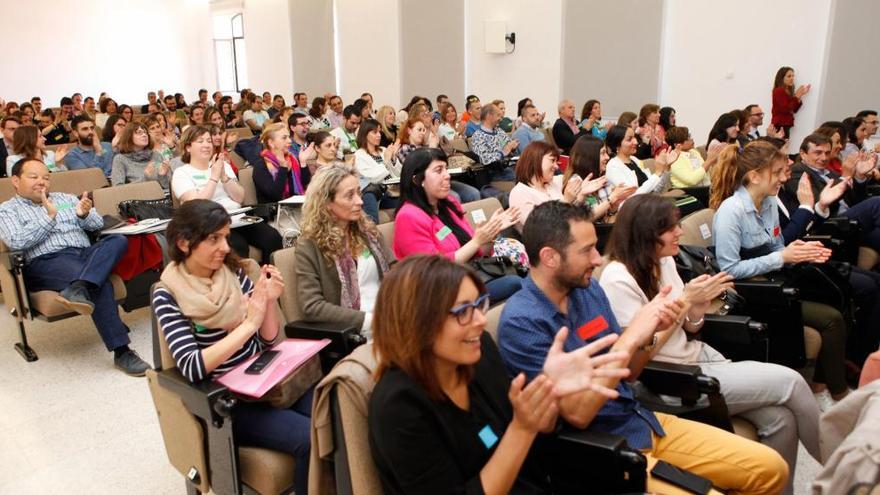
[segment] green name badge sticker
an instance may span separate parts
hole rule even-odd
[[[448,226],[445,226],[439,230],[435,235],[435,236],[439,241],[443,241],[452,231],[451,230]]]
[[[203,326],[199,324],[194,324],[194,328],[197,333],[201,333],[206,331],[209,329],[207,329]]]
[[[69,203],[62,203],[64,204],[60,204],[56,205],[56,210],[58,211],[62,211],[70,209],[74,207],[74,205]]]
[[[207,178],[205,174],[194,174],[192,177],[197,180],[207,180]]]

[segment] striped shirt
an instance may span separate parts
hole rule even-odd
[[[194,323],[183,314],[173,295],[164,287],[154,290],[152,306],[161,330],[165,336],[170,351],[180,372],[191,382],[198,382],[208,377],[214,378],[227,372],[272,344],[261,337],[259,331],[252,335],[244,345],[209,374],[206,370],[201,350],[215,344],[227,336],[228,332],[222,329],[207,329]],[[255,287],[252,282],[240,268],[237,274],[243,294],[250,295]]]
[[[76,209],[80,199],[73,195],[64,193],[49,193],[49,198],[55,205],[57,212],[54,219],[49,217],[43,205],[17,195],[0,205],[0,238],[12,251],[24,251],[26,261],[70,247],[87,248],[91,244],[86,230],[93,231],[103,228],[103,219],[93,207],[83,220],[76,215]]]

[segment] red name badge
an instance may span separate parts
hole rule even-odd
[[[586,323],[577,329],[577,334],[582,340],[586,341],[606,330],[609,328],[609,324],[604,317],[600,315]]]
[[[779,225],[775,225],[773,233],[774,237],[778,237],[780,234],[780,227]]]

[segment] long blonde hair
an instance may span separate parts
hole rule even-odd
[[[378,238],[378,231],[372,221],[363,212],[357,222],[349,222],[346,230],[341,229],[329,208],[329,203],[333,201],[341,182],[348,177],[359,178],[357,173],[352,167],[340,164],[321,167],[312,179],[307,190],[303,211],[302,228],[302,237],[313,241],[326,258],[331,261],[345,254],[346,248],[352,256],[357,256],[367,248],[367,237]]]
[[[380,130],[386,138],[393,141],[396,137],[395,133],[391,131],[388,127],[386,123],[387,118],[386,118],[389,113],[394,114],[394,108],[388,105],[383,105],[385,106],[380,107],[377,114],[377,118],[379,125]]]

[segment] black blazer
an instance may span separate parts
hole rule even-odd
[[[422,386],[399,368],[390,368],[377,383],[370,398],[368,419],[370,446],[386,495],[417,494],[422,495],[483,494],[479,473],[496,449],[513,415],[512,406],[507,396],[510,381],[498,351],[487,331],[481,337],[482,357],[474,368],[474,376],[469,385],[470,411],[464,411],[449,400],[433,401]],[[510,493],[519,494],[549,493],[549,488],[534,455],[540,448],[536,442],[532,448]]]
[[[791,178],[785,183],[784,188],[790,197],[796,198],[799,180],[804,173],[809,174],[814,198],[818,199],[822,190],[825,186],[826,182],[822,175],[818,172],[800,162],[792,166],[792,171]],[[867,181],[862,183],[853,180],[853,185],[844,193],[843,200],[851,207],[865,199],[867,197],[866,188]],[[831,216],[836,216],[839,209],[839,201],[830,206]],[[834,172],[828,171],[827,175],[836,181],[840,180],[841,176]]]
[[[6,148],[5,143],[2,142],[2,137],[0,137],[0,178],[6,177],[6,161],[8,154]]]
[[[778,197],[786,209],[778,208],[778,215],[784,241],[786,245],[805,236],[811,223],[815,225],[824,221],[825,218],[815,213],[800,207],[799,203],[796,198],[791,196],[785,189],[780,189]]]
[[[259,203],[275,203],[285,198],[283,194],[285,183],[289,183],[289,190],[292,195],[294,190],[293,183],[293,175],[285,168],[281,168],[274,179],[265,162],[262,158],[254,164],[253,179],[257,195],[257,199]],[[310,181],[311,175],[308,167],[300,167],[300,176],[303,188],[305,189]]]

